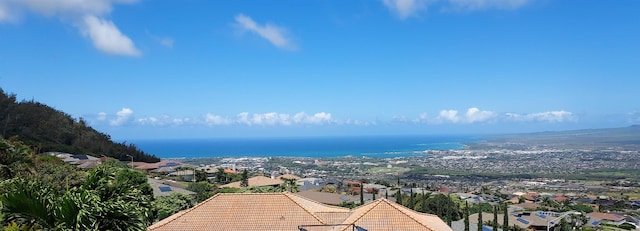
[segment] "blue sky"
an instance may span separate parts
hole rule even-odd
[[[23,99],[34,99],[87,121],[95,128],[120,140],[131,139],[280,136],[443,134],[507,133],[625,126],[640,123],[640,5],[639,1],[566,0],[503,0],[263,1],[215,1],[81,0],[0,0],[0,88]]]

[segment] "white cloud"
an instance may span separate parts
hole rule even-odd
[[[438,121],[442,121],[447,122],[456,123],[460,121],[460,117],[458,115],[458,111],[456,110],[441,110],[437,118]]]
[[[562,122],[571,121],[575,120],[573,113],[566,111],[563,110],[559,111],[552,111],[535,113],[525,114],[509,113],[505,113],[505,115],[509,120],[518,121],[532,121],[555,122]]]
[[[107,114],[105,112],[101,112],[99,113],[98,114],[97,120],[99,121],[103,121],[106,120]]]
[[[524,6],[533,0],[448,0],[451,5],[454,9],[468,11],[490,9],[511,10],[519,8]]]
[[[95,16],[85,16],[83,23],[83,34],[91,39],[96,48],[108,54],[118,55],[137,56],[141,54],[135,46],[130,38],[122,34],[119,30],[111,21],[100,19]]]
[[[495,112],[481,110],[476,107],[472,107],[467,110],[465,114],[460,115],[457,110],[444,110],[440,111],[437,117],[433,120],[429,119],[425,113],[421,114],[421,116],[415,121],[422,122],[433,123],[431,122],[440,123],[474,123],[485,122],[497,116]]]
[[[427,8],[427,6],[430,1],[426,0],[383,0],[384,5],[391,11],[396,14],[402,19],[406,19],[406,18],[417,15],[418,12]]]
[[[129,4],[137,2],[137,0],[0,0],[0,22],[14,20],[19,17],[21,12],[30,12],[51,17],[58,17],[62,19],[70,19],[79,29],[82,34],[91,39],[95,48],[105,53],[113,55],[140,56],[140,52],[135,46],[131,39],[122,33],[111,20],[104,19],[113,9],[114,4]]]
[[[120,126],[126,123],[131,121],[133,118],[133,110],[132,110],[129,108],[122,108],[121,110],[116,113],[116,118],[111,120],[110,123],[111,126]]]
[[[263,38],[267,40],[275,46],[279,48],[291,50],[295,50],[297,46],[295,46],[290,38],[288,38],[286,29],[275,25],[269,24],[260,25],[257,23],[250,17],[243,14],[238,14],[235,18],[236,23],[244,30],[253,32]]]
[[[308,124],[319,125],[333,122],[330,113],[322,112],[316,113],[312,115],[309,115],[303,112],[298,113],[294,115],[277,113],[273,112],[261,114],[251,114],[251,115],[247,112],[242,112],[237,115],[235,122],[239,124],[252,125],[284,125],[286,126],[296,124]]]
[[[465,118],[466,122],[471,123],[478,122],[482,122],[486,121],[490,119],[496,115],[494,112],[488,111],[482,111],[475,107],[468,109],[465,115]]]
[[[211,126],[218,125],[227,125],[231,123],[232,121],[228,119],[221,116],[208,113],[205,116],[205,122],[206,124]]]

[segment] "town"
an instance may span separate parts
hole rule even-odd
[[[411,157],[373,158],[350,156],[335,158],[269,157],[170,159],[155,163],[123,161],[130,166],[148,175],[156,196],[167,196],[175,192],[191,195],[199,201],[204,201],[215,194],[229,192],[262,193],[287,192],[327,205],[354,208],[383,198],[419,212],[435,213],[454,230],[474,230],[481,221],[485,228],[498,227],[503,230],[545,230],[563,225],[588,230],[607,230],[638,229],[640,216],[640,156],[637,150],[539,149],[532,147],[521,150],[493,147],[484,149],[442,150],[428,150]],[[436,211],[427,207],[438,195],[443,195],[446,203],[454,203],[456,209],[449,211]],[[494,209],[498,216],[495,224],[493,215]],[[65,156],[67,161],[74,159],[69,156]]]

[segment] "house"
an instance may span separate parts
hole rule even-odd
[[[587,214],[587,217],[589,217],[599,221],[599,223],[609,224],[616,225],[620,225],[626,222],[624,216],[619,214],[611,213],[592,212]]]
[[[310,231],[321,230],[351,230],[356,227],[371,231],[378,230],[424,230],[451,231],[444,221],[434,215],[419,213],[382,198],[354,209],[350,209],[325,205],[298,195],[285,192],[283,193],[257,193],[217,194],[192,208],[182,211],[156,223],[149,227],[148,231],[177,230],[306,230]]]
[[[250,187],[254,187],[271,186],[275,187],[279,186],[284,183],[284,181],[277,179],[273,179],[268,177],[262,176],[257,176],[249,178],[248,179],[248,186]],[[219,186],[221,188],[227,187],[234,188],[241,188],[241,182],[233,182],[231,183]]]
[[[180,180],[189,182],[195,180],[194,175],[194,171],[192,170],[181,170],[183,171],[178,171],[169,173],[168,176],[177,178]]]

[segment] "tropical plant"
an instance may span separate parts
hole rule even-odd
[[[28,226],[34,229],[57,230],[144,230],[153,220],[153,214],[151,209],[152,191],[143,175],[130,169],[119,167],[114,164],[106,163],[90,172],[85,183],[79,187],[72,188],[64,192],[57,191],[49,184],[37,179],[16,178],[2,182],[0,193],[0,200],[6,221]]]
[[[7,140],[1,137],[0,138],[0,180],[5,179],[10,179],[14,177],[20,173],[28,173],[33,164],[32,158],[33,152],[29,147],[20,142],[16,140]]]
[[[157,213],[156,220],[161,220],[169,216],[178,212],[189,208],[195,205],[194,201],[192,197],[188,195],[179,193],[173,193],[168,196],[163,196],[157,197],[153,203],[154,209]]]

